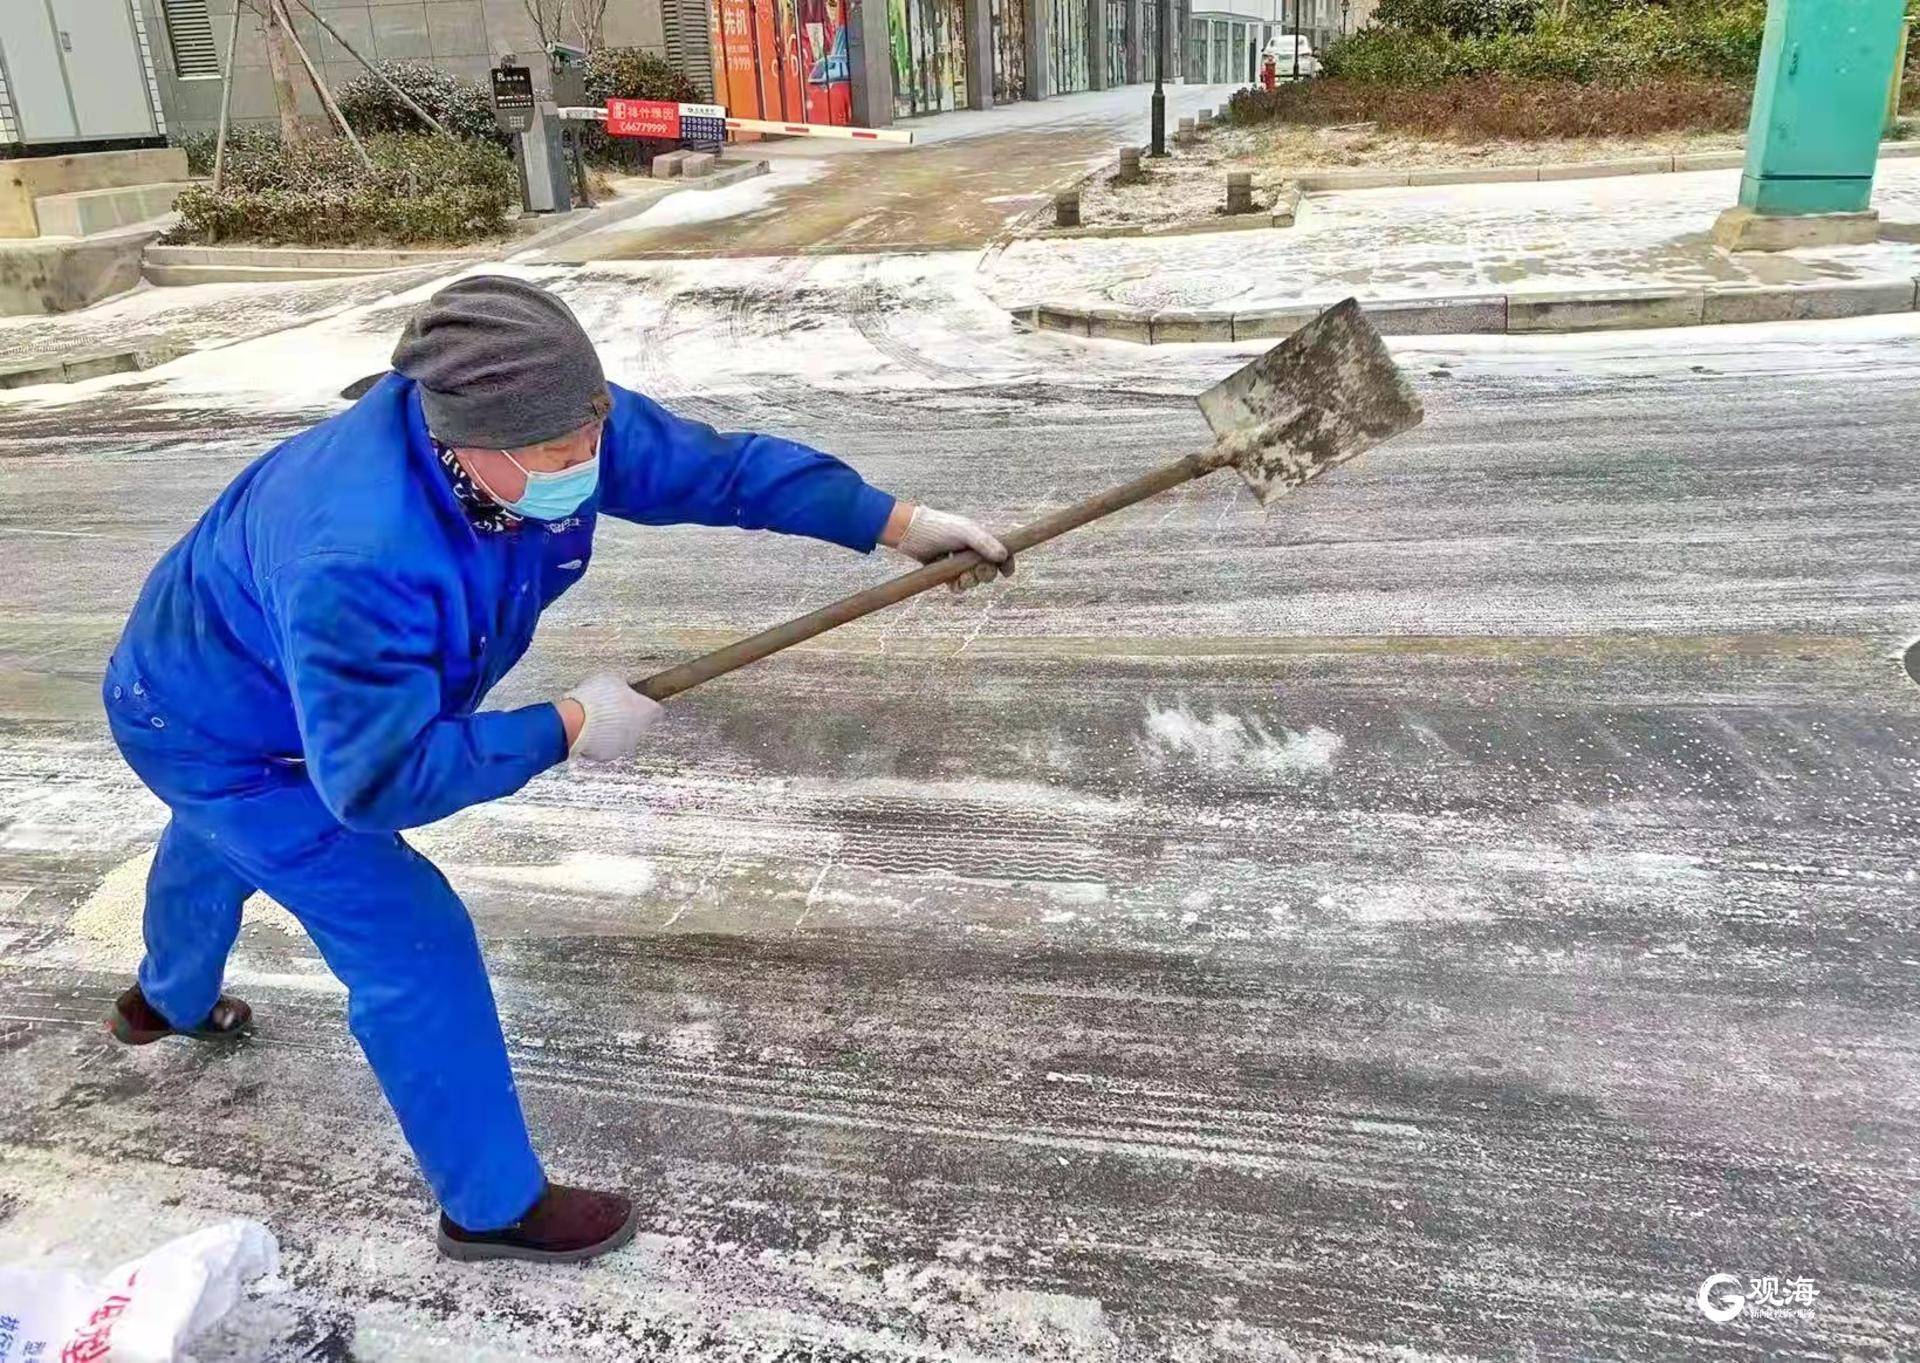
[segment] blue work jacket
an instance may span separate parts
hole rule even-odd
[[[895,502],[844,464],[807,446],[767,436],[721,434],[617,385],[604,435],[598,491],[574,517],[497,534],[476,532],[438,461],[414,382],[390,373],[349,410],[277,446],[243,471],[153,571],[125,628],[112,663],[113,675],[139,685],[155,719],[191,742],[196,761],[248,773],[301,761],[326,806],[348,828],[381,832],[425,824],[470,805],[508,795],[566,756],[563,727],[552,704],[477,713],[475,707],[526,651],[541,612],[585,573],[599,512],[644,524],[732,525],[809,536],[870,552]]]

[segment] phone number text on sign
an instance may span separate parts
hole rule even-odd
[[[607,102],[606,132],[615,136],[677,140],[681,137],[680,105],[676,102],[610,98]]]

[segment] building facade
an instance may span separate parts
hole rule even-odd
[[[1277,51],[1286,56],[1294,51],[1289,37],[1297,30],[1317,55],[1339,38],[1364,26],[1371,20],[1377,0],[1196,0],[1188,28],[1186,66],[1190,79],[1206,83],[1245,83],[1259,80],[1261,54],[1278,38]],[[1279,74],[1283,79],[1292,74],[1283,60]]]
[[[348,47],[370,61],[416,59],[482,83],[502,54],[537,57],[543,46],[527,0],[304,0],[336,30],[346,45],[324,31],[299,0],[287,0],[297,38],[334,88],[365,72]],[[144,11],[153,42],[163,105],[170,125],[187,132],[211,129],[217,124],[222,71],[237,0],[88,0],[92,3],[129,3]],[[250,7],[242,7],[234,64],[231,116],[239,122],[265,122],[276,117],[276,109],[261,20]],[[606,9],[603,37],[606,43],[665,51],[659,0],[611,0]],[[566,41],[579,41],[556,0],[531,0]],[[298,70],[298,57],[290,53],[303,109],[316,116],[324,114],[310,84]]]
[[[745,117],[876,126],[925,114],[995,105],[1151,81],[1159,58],[1159,6],[1152,0],[661,0],[668,53],[710,95]],[[1238,84],[1258,79],[1258,54],[1268,40],[1297,24],[1316,51],[1370,22],[1377,0],[1168,0],[1171,36],[1165,55],[1167,80]]]
[[[668,33],[689,31],[705,11],[710,70],[696,78],[735,114],[768,119],[876,126],[933,113],[998,105],[1150,81],[1155,72],[1159,6],[1152,0],[663,0]],[[1188,31],[1193,0],[1169,0],[1170,27],[1175,35]],[[1177,39],[1167,48],[1167,80],[1183,79],[1184,46]],[[694,75],[699,62],[695,55],[684,68]]]
[[[1158,56],[1158,5],[1152,0],[608,0],[600,39],[609,44],[644,48],[669,58],[704,91],[742,117],[879,127],[912,117],[1152,81]],[[0,146],[137,145],[215,127],[237,0],[0,0]],[[353,52],[373,62],[412,58],[480,82],[504,53],[533,58],[542,47],[536,7],[565,40],[578,41],[563,0],[287,0],[300,44],[335,87],[364,72]],[[1171,0],[1166,79],[1241,84],[1258,78],[1258,55],[1268,39],[1299,21],[1316,49],[1367,21],[1375,0]],[[276,109],[262,23],[254,7],[239,6],[232,78],[232,117],[242,123],[272,122]],[[324,112],[291,53],[302,108],[316,118]],[[339,33],[322,29],[308,5]]]

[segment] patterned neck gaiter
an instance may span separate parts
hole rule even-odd
[[[523,519],[499,504],[474,481],[450,447],[436,441],[435,448],[442,468],[458,501],[477,531],[491,534],[512,533],[522,525]]]

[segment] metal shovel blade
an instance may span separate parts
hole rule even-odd
[[[1218,453],[1241,474],[1262,505],[1422,420],[1424,409],[1356,300],[1350,298],[1335,306],[1200,396],[1197,402],[1216,437]]]

